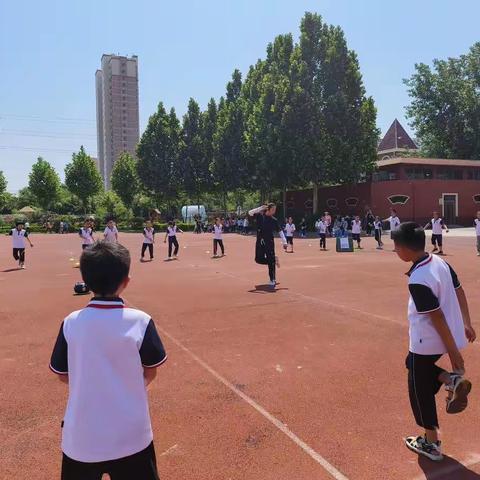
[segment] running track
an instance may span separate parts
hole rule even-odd
[[[159,468],[162,479],[189,480],[378,480],[480,480],[480,345],[470,346],[465,354],[468,375],[474,384],[469,410],[457,416],[440,415],[446,460],[439,465],[420,460],[403,446],[402,437],[418,432],[409,409],[404,361],[409,341],[405,316],[407,295],[405,271],[409,268],[389,251],[377,252],[371,239],[364,241],[365,250],[351,254],[335,254],[331,240],[328,252],[319,252],[317,240],[296,240],[294,255],[281,254],[280,285],[274,294],[264,290],[267,268],[255,265],[252,259],[255,239],[226,234],[227,258],[210,260],[211,236],[187,234],[180,237],[180,261],[162,262],[166,246],[157,239],[155,262],[142,264],[138,260],[141,235],[121,233],[121,241],[133,252],[132,281],[124,296],[128,303],[152,314],[170,355],[149,394]],[[31,235],[36,247],[27,249],[27,271],[3,271],[14,267],[9,237],[0,237],[0,381],[0,479],[59,479],[60,429],[67,389],[48,370],[49,355],[61,321],[66,314],[85,305],[88,297],[73,297],[72,288],[80,273],[68,259],[79,255],[80,245],[76,235]],[[473,237],[446,238],[447,259],[457,271],[468,296],[474,322],[480,335],[480,258],[475,257]],[[438,398],[439,409],[443,409],[442,393]]]

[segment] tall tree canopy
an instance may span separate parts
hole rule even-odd
[[[204,140],[202,133],[202,115],[198,104],[195,100],[191,98],[188,105],[188,112],[183,116],[182,135],[182,146],[180,154],[180,160],[182,175],[182,181],[183,187],[187,195],[199,205],[201,200],[201,196],[208,188],[210,184],[210,180],[209,159],[203,142]]]
[[[81,202],[85,213],[91,206],[90,204],[92,197],[102,190],[102,179],[95,163],[90,156],[86,154],[83,146],[81,146],[80,151],[72,155],[72,160],[65,168],[65,183],[70,192],[77,196]]]
[[[405,80],[411,100],[410,104],[407,108],[407,113],[411,120],[411,126],[415,128],[422,150],[426,155],[439,158],[480,159],[480,41],[471,47],[468,53],[459,57],[433,61],[433,68],[423,63],[415,64],[415,72],[409,79]]]
[[[227,85],[226,99],[220,98],[217,120],[217,127],[213,139],[214,150],[213,161],[211,168],[216,189],[222,194],[225,206],[227,192],[231,191],[243,186],[246,175],[246,167],[243,155],[243,134],[244,124],[242,102],[240,95],[242,87],[241,73],[236,69],[232,75],[232,79]]]
[[[123,203],[128,208],[132,208],[134,197],[138,192],[139,182],[137,172],[137,167],[135,159],[127,152],[123,152],[113,166],[111,177],[111,183],[113,191],[119,196]]]
[[[40,157],[32,167],[31,173],[29,175],[29,182],[28,186],[30,191],[35,197],[38,204],[45,210],[49,210],[53,206],[58,199],[60,194],[60,179],[55,169],[51,166],[49,162]]]
[[[179,163],[179,154],[182,147],[181,140],[181,127],[173,107],[168,115],[161,101],[156,113],[152,115],[137,147],[137,154],[138,158],[137,167],[138,176],[147,191],[154,195],[158,201],[165,201],[169,203],[176,197],[181,180],[181,173]]]

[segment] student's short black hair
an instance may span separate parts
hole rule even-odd
[[[129,274],[131,260],[129,252],[125,247],[117,243],[101,241],[98,241],[91,246],[83,250],[80,260],[80,268],[83,280],[88,287],[97,295],[108,296],[115,294],[119,287]]]
[[[276,204],[272,202],[271,202],[267,204],[267,210],[269,210],[276,206]]]
[[[426,242],[425,237],[425,232],[423,228],[418,224],[414,222],[405,222],[400,224],[400,225],[396,231],[392,232],[392,238],[396,245],[403,246],[413,251],[424,251]]]
[[[19,220],[15,222],[16,227],[17,227],[21,225],[25,225],[25,222],[20,220]]]

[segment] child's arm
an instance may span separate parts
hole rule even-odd
[[[181,229],[177,227],[177,230],[181,233],[183,234],[184,233]]]
[[[449,231],[448,226],[444,223],[442,225],[442,229],[445,229],[447,234],[448,232],[449,234]]]
[[[452,371],[457,372],[464,372],[464,361],[462,356],[456,345],[456,344],[445,318],[442,310],[439,308],[436,310],[429,313],[430,318],[434,327],[441,338],[447,350],[452,366]]]
[[[262,205],[262,206],[256,208],[249,211],[248,214],[249,216],[253,216],[260,213],[264,212],[268,208],[266,205]]]
[[[465,292],[461,286],[456,289],[457,298],[461,309],[463,320],[465,328],[465,333],[467,338],[469,342],[475,341],[476,337],[476,333],[471,324],[471,321],[468,304]]]
[[[166,231],[164,239],[164,243],[166,243],[168,235],[168,231],[167,233]]]
[[[26,238],[32,248],[34,246],[29,237],[29,236],[24,237]]]
[[[157,372],[157,368],[148,368],[144,367],[143,372],[144,370],[144,376],[145,386],[147,386],[156,378]]]
[[[427,223],[423,228],[425,230],[430,227],[431,223],[430,221],[428,222]]]

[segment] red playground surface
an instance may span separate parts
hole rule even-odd
[[[225,235],[226,257],[213,260],[211,235],[180,235],[180,260],[165,263],[166,246],[157,239],[154,262],[139,263],[141,234],[120,234],[120,241],[132,251],[132,280],[124,296],[127,303],[152,314],[169,355],[149,393],[159,470],[162,479],[189,480],[415,480],[480,480],[480,343],[473,344],[464,352],[467,374],[473,385],[469,408],[459,416],[445,414],[443,392],[437,396],[445,460],[437,465],[405,449],[402,437],[419,433],[409,407],[405,362],[408,346],[406,265],[391,252],[391,242],[386,239],[386,251],[376,251],[373,239],[363,240],[364,250],[351,253],[335,253],[333,240],[327,242],[328,252],[320,252],[317,239],[295,240],[295,253],[286,255],[277,247],[281,263],[276,291],[267,288],[267,268],[254,263],[254,237]],[[61,322],[68,313],[85,305],[89,296],[73,296],[73,284],[81,279],[79,270],[73,267],[80,254],[80,240],[73,235],[32,235],[33,249],[27,247],[26,271],[15,270],[9,237],[0,237],[0,358],[0,479],[51,480],[59,477],[61,423],[68,389],[48,370],[49,357]],[[480,334],[480,258],[475,257],[475,237],[446,237],[446,258],[456,270],[468,296],[474,325]]]

